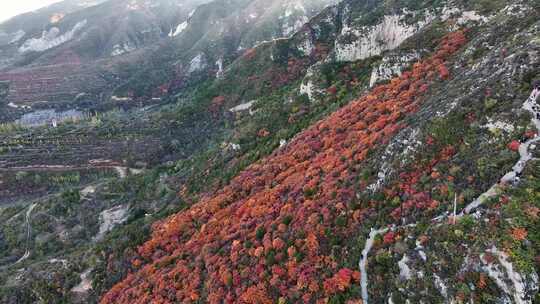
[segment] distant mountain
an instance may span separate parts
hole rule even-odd
[[[55,58],[62,57],[65,52],[70,52],[84,62],[101,58],[120,55],[156,42],[167,35],[177,23],[187,19],[188,15],[199,5],[208,2],[203,0],[161,0],[149,1],[145,0],[83,1],[69,0],[45,8],[40,10],[13,18],[0,26],[0,31],[4,37],[1,46],[5,49],[2,56],[4,62],[11,62],[15,65],[47,65]]]
[[[44,102],[70,104],[81,94],[94,101],[107,101],[111,95],[149,97],[163,97],[168,92],[181,89],[183,84],[196,82],[203,78],[214,77],[245,50],[261,42],[291,35],[326,5],[333,4],[336,0],[283,0],[270,2],[258,0],[138,0],[78,1],[70,0],[27,14],[13,18],[0,26],[0,60],[3,70],[0,74],[0,81],[10,81],[10,94],[6,97],[13,106],[22,105],[30,106],[37,101],[42,107]]]

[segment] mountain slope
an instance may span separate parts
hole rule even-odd
[[[75,107],[80,96],[84,95],[86,100],[93,104],[117,100],[111,97],[114,93],[124,99],[146,99],[166,97],[172,92],[176,93],[188,83],[196,83],[202,78],[213,77],[239,55],[238,46],[250,47],[262,40],[269,40],[291,34],[312,16],[318,13],[325,5],[333,4],[336,0],[304,1],[282,0],[269,7],[263,1],[247,0],[238,1],[176,0],[123,0],[95,2],[92,6],[80,8],[84,1],[67,1],[31,14],[18,17],[0,26],[0,30],[5,40],[0,46],[2,51],[0,59],[4,64],[0,80],[10,82],[10,94],[6,97],[12,108],[35,105],[43,108],[45,102],[51,102],[50,108],[58,108],[58,103]]]
[[[16,65],[48,65],[53,58],[69,50],[85,61],[104,57],[117,56],[157,42],[171,31],[173,25],[181,20],[187,19],[189,13],[206,1],[179,1],[167,0],[145,1],[122,0],[118,1],[65,1],[37,11],[32,13],[16,17],[1,25],[2,33],[22,33],[18,40],[13,39],[2,47],[6,47],[2,55],[5,61],[10,60],[14,61]],[[9,52],[12,48],[15,52]]]
[[[178,22],[185,20],[194,9],[205,1],[184,1],[168,0],[144,1],[123,0],[94,2],[90,5],[80,6],[88,3],[84,1],[65,1],[31,14],[17,17],[1,25],[0,31],[7,33],[20,33],[16,40],[12,39],[5,44],[0,45],[2,60],[5,64],[0,75],[0,79],[9,83],[9,93],[6,98],[9,105],[4,112],[13,113],[14,117],[20,116],[21,108],[35,106],[43,108],[81,107],[77,103],[81,98],[93,105],[109,99],[106,92],[110,92],[126,75],[122,74],[122,67],[143,60],[156,46],[160,41],[167,40],[168,34]],[[79,8],[69,10],[72,6]],[[12,118],[6,115],[6,120]]]
[[[537,296],[538,216],[538,128],[528,100],[539,69],[538,8],[534,1],[346,1],[320,12],[290,38],[267,42],[247,50],[238,50],[242,40],[257,36],[231,31],[230,57],[219,74],[217,61],[223,53],[213,43],[208,15],[241,24],[255,2],[236,2],[241,10],[222,10],[224,2],[214,1],[192,15],[190,22],[173,24],[168,53],[152,57],[138,51],[113,57],[115,61],[129,63],[132,56],[152,65],[123,70],[127,74],[149,71],[160,86],[141,84],[141,96],[169,96],[163,104],[129,93],[137,84],[97,107],[101,113],[83,113],[58,122],[58,126],[27,127],[11,124],[0,124],[0,303],[62,302],[175,302],[179,297],[187,302],[281,302],[378,303],[533,302]],[[207,66],[185,78],[190,82],[177,82],[196,57]],[[46,121],[65,114],[33,113],[22,121]],[[188,33],[195,46],[185,45],[186,57],[174,53]],[[161,68],[176,60],[179,74],[159,73]],[[92,102],[80,97],[80,105]]]
[[[122,86],[118,87],[115,93],[119,95],[132,95],[146,97],[155,93],[156,88],[166,88],[168,93],[177,93],[183,89],[204,80],[218,78],[223,75],[224,70],[247,50],[263,42],[290,36],[296,32],[302,25],[328,5],[336,3],[336,0],[302,1],[283,0],[273,1],[271,6],[265,1],[216,1],[200,6],[186,23],[182,25],[182,29],[173,40],[172,44],[165,46],[153,54],[150,60],[146,61],[142,69],[137,67],[136,74],[132,77]]]
[[[515,204],[523,203],[533,210],[537,207],[523,201],[523,194],[505,194],[517,180],[505,178],[494,195],[482,196],[519,158],[507,150],[507,143],[529,128],[534,128],[526,135],[536,138],[538,132],[528,116],[535,113],[512,111],[521,107],[529,91],[519,91],[523,77],[538,65],[538,56],[530,55],[519,74],[498,86],[496,80],[515,68],[519,59],[510,54],[528,49],[531,54],[537,54],[537,20],[533,17],[522,19],[524,11],[533,15],[539,13],[528,5],[517,7],[508,6],[500,15],[492,16],[488,25],[471,30],[466,34],[471,41],[459,56],[450,56],[466,43],[463,33],[457,32],[442,40],[435,54],[418,63],[388,84],[375,87],[372,92],[304,131],[286,146],[240,173],[231,183],[215,195],[203,198],[198,204],[156,225],[152,239],[139,248],[139,258],[133,261],[133,267],[138,270],[116,286],[102,299],[103,303],[149,301],[191,301],[261,303],[306,301],[367,301],[369,293],[378,303],[390,298],[441,302],[472,299],[511,298],[518,302],[530,303],[538,291],[534,258],[539,252],[527,244],[526,230],[534,242],[538,217],[517,212],[505,215],[497,201],[511,200]],[[481,125],[487,108],[491,118],[510,115],[519,117],[515,127],[490,142]],[[522,223],[503,227],[487,237],[472,237],[482,226],[484,215],[496,223],[509,216]],[[368,259],[374,264],[375,281],[368,289],[360,290],[359,279],[367,289],[365,263],[357,264]],[[427,269],[412,273],[411,258],[423,260],[424,246],[430,248]],[[466,210],[452,227],[445,223],[454,201],[458,210]],[[495,200],[473,216],[467,215],[477,209],[466,206],[479,196],[481,201]],[[486,53],[472,52],[487,41],[496,46]],[[487,94],[479,100],[467,94],[466,89],[473,89]],[[363,235],[371,227],[389,227],[372,232],[367,240]],[[376,258],[368,256],[371,242],[377,247]],[[520,43],[511,45],[506,39],[516,34]],[[504,96],[510,96],[511,104],[497,103]],[[479,292],[473,287],[479,275],[482,279]],[[436,246],[451,247],[452,257]],[[492,61],[504,62],[496,72]],[[510,244],[505,234],[509,228],[512,234]],[[535,184],[538,179],[528,174],[529,182]],[[508,277],[519,293],[508,287]],[[366,247],[363,260],[361,252],[363,242]],[[461,255],[458,248],[470,248]],[[505,247],[505,254],[498,250],[499,245]],[[496,29],[505,29],[502,37]],[[423,268],[415,262],[414,267]]]
[[[354,199],[352,184],[355,174],[355,165],[361,164],[372,148],[384,143],[401,128],[400,118],[418,107],[420,95],[428,89],[428,74],[445,70],[444,60],[466,42],[463,33],[458,32],[444,39],[437,54],[428,60],[416,64],[413,70],[391,84],[375,88],[372,94],[352,103],[299,135],[287,147],[243,172],[215,197],[200,202],[193,208],[166,221],[156,228],[153,239],[140,248],[141,257],[154,262],[114,288],[104,299],[103,303],[160,301],[175,301],[196,300],[204,290],[209,290],[207,301],[217,303],[224,298],[245,302],[256,301],[269,302],[272,297],[292,297],[296,293],[305,300],[333,295],[337,290],[349,287],[356,274],[345,268],[339,270],[339,261],[349,259],[344,247],[335,253],[335,258],[324,253],[330,252],[332,239],[338,240],[355,230],[362,219],[362,211],[347,208],[346,203]],[[256,282],[270,274],[272,287]],[[303,284],[311,286],[311,292],[302,293]],[[182,277],[182,281],[168,282],[168,277]],[[347,227],[334,226],[340,218]],[[156,286],[145,294],[145,285]],[[328,226],[332,230],[329,236],[324,228]],[[165,295],[169,289],[175,290],[174,294]],[[256,273],[242,270],[257,269]],[[354,216],[356,221],[347,221]],[[314,267],[322,267],[317,272]],[[297,255],[304,256],[300,261]]]

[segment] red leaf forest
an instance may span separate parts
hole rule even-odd
[[[356,182],[368,154],[388,142],[404,125],[404,118],[417,111],[430,84],[450,78],[450,72],[445,63],[466,41],[466,31],[457,31],[444,37],[432,56],[414,64],[411,69],[389,83],[375,87],[368,93],[302,132],[287,145],[242,172],[227,186],[211,197],[207,197],[191,207],[155,225],[151,239],[138,249],[138,256],[132,263],[136,270],[115,286],[101,299],[101,303],[283,303],[288,299],[297,299],[293,302],[323,303],[335,293],[346,291],[359,281],[362,274],[355,269],[340,267],[340,262],[349,258],[347,247],[332,247],[330,238],[347,239],[358,231],[367,217],[374,214],[367,208],[353,208],[350,203],[361,189]],[[405,203],[407,208],[430,209],[437,203],[423,197],[423,193],[414,193],[412,201]],[[396,191],[410,191],[414,176],[403,176],[404,183]],[[387,216],[398,223],[402,207]],[[384,242],[392,242],[396,235],[385,235]],[[442,159],[453,152],[446,149],[441,155]]]

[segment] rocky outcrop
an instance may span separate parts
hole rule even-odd
[[[366,26],[356,27],[346,21],[334,49],[336,61],[353,61],[363,59],[380,54],[385,51],[394,49],[429,23],[433,18],[428,16],[413,24],[408,24],[405,20],[407,12],[400,15],[385,15],[379,23],[373,26]]]
[[[401,55],[397,54],[384,56],[380,64],[372,70],[370,81],[370,87],[373,87],[377,82],[390,79],[396,76],[400,76],[403,69],[409,66],[415,61],[419,58],[419,54],[415,53],[405,54]]]
[[[60,29],[56,27],[52,27],[47,31],[43,31],[41,37],[28,39],[19,47],[19,52],[23,53],[30,52],[42,52],[60,45],[65,43],[75,38],[87,24],[87,19],[79,22],[70,30],[64,33],[61,33]]]

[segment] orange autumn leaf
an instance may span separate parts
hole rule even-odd
[[[540,208],[536,207],[527,207],[525,211],[528,216],[534,219],[538,219],[540,214]]]
[[[520,241],[525,240],[528,234],[527,230],[524,228],[514,228],[511,233],[512,238],[515,240]]]
[[[361,278],[361,273],[358,271],[354,271],[352,274],[352,276],[353,280],[359,282]]]
[[[271,134],[270,133],[267,129],[262,129],[258,132],[258,136],[261,137],[267,137]]]
[[[516,140],[512,141],[512,142],[508,144],[508,149],[513,150],[511,151],[516,151],[516,152],[518,151],[520,146],[520,142]]]
[[[443,64],[440,64],[438,68],[441,79],[448,79],[450,75],[449,72],[448,68]]]
[[[480,274],[479,281],[478,279],[477,287],[480,289],[484,289],[487,285],[486,281],[486,277],[484,273]]]

